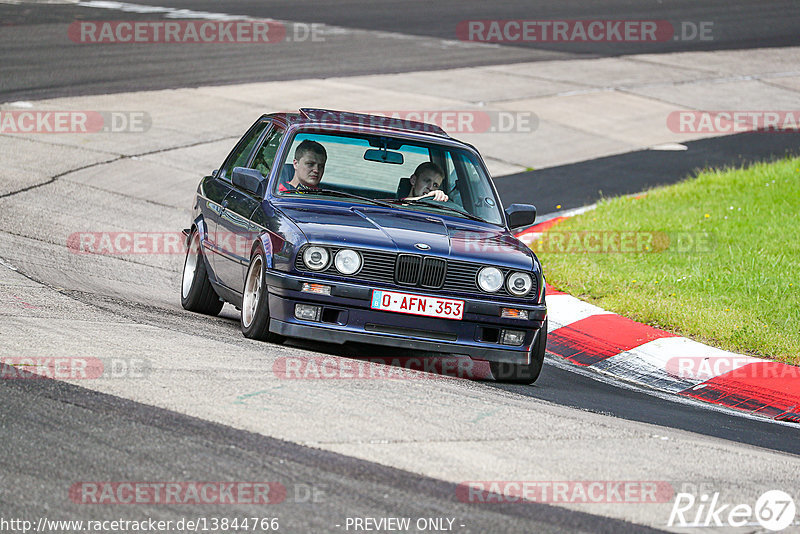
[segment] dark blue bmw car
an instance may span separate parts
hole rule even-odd
[[[515,203],[504,210],[477,149],[452,138],[435,125],[361,114],[303,108],[297,113],[266,114],[252,125],[218,169],[201,180],[197,190],[191,227],[186,230],[188,250],[183,271],[181,298],[184,309],[216,316],[226,301],[241,310],[241,329],[246,337],[278,343],[290,337],[337,343],[350,341],[461,355],[488,362],[496,380],[532,384],[540,375],[546,347],[547,315],[542,267],[534,253],[512,235],[511,230],[534,223],[535,207]]]

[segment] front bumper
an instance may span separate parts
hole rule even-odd
[[[335,343],[356,342],[454,354],[464,354],[473,359],[520,364],[530,363],[530,350],[545,320],[547,311],[545,305],[524,305],[433,293],[429,291],[326,281],[274,271],[267,271],[267,282],[269,289],[270,331],[285,336]],[[370,309],[372,289],[384,289],[431,296],[464,300],[465,306],[462,320],[456,320],[406,314]],[[523,344],[517,346],[503,345],[493,336],[504,329],[521,330],[525,332]],[[322,308],[319,321],[302,320],[295,317],[295,307],[297,303],[318,305]],[[500,307],[528,310],[529,320],[500,318]],[[300,291],[304,282],[330,285],[331,295],[322,295]]]

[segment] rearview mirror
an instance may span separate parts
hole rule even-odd
[[[263,197],[265,180],[263,175],[258,170],[239,167],[234,167],[232,171],[232,184],[256,196]]]
[[[387,137],[380,137],[378,138],[370,138],[369,141],[370,146],[378,148],[390,149],[395,150],[400,149],[404,143],[400,140]],[[386,120],[394,120],[388,118]]]
[[[403,154],[398,152],[393,152],[381,149],[368,149],[364,155],[364,160],[383,163],[398,164],[403,164],[404,161]]]
[[[513,229],[533,224],[536,218],[536,207],[528,204],[511,204],[505,211],[507,221],[510,229]]]

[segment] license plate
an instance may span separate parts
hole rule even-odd
[[[371,308],[373,309],[426,316],[462,320],[464,301],[423,296],[390,291],[373,290],[372,295]]]

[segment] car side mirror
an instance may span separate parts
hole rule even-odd
[[[265,178],[258,170],[241,167],[234,167],[232,171],[232,183],[236,186],[256,196],[263,196],[263,189],[265,182]]]
[[[511,204],[505,211],[507,223],[510,229],[513,229],[530,225],[534,223],[536,218],[536,208],[534,205],[526,204]]]

